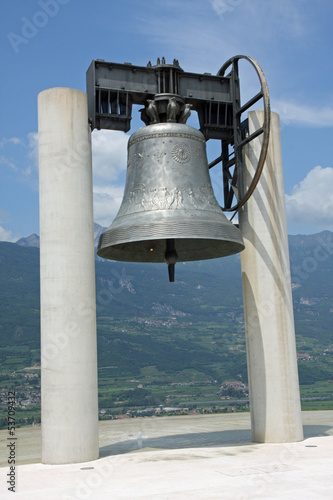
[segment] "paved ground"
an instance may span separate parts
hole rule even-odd
[[[21,500],[63,500],[84,499],[101,500],[140,499],[144,500],[213,499],[243,500],[252,499],[333,499],[333,411],[303,412],[303,419],[305,440],[299,443],[283,444],[252,444],[251,438],[249,414],[212,415],[159,418],[142,418],[100,423],[100,459],[89,463],[53,466],[30,462],[40,462],[40,427],[17,430],[19,466],[16,470],[16,494],[7,491],[6,476],[10,470],[6,460],[6,431],[0,431],[1,468],[0,473],[0,499],[14,498]]]

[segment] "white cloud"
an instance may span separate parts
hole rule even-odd
[[[1,157],[0,155],[0,165],[3,165],[10,168],[15,171],[18,171],[17,167],[14,162],[10,159],[2,155]]]
[[[12,232],[9,230],[7,230],[1,226],[0,227],[0,241],[13,242],[17,240],[17,238],[13,237]]]
[[[333,193],[332,189],[333,183],[333,167],[322,168],[321,166],[315,166],[301,182],[293,187],[291,195],[286,195],[286,205],[288,220],[302,226],[333,227]]]
[[[7,138],[3,138],[0,142],[0,148],[3,148],[4,153],[0,158],[0,164],[9,167],[20,175],[27,176],[38,171],[38,132],[32,132],[27,134],[27,138],[23,140],[17,137]],[[22,146],[24,148],[14,149],[10,146]],[[12,159],[13,155],[15,156],[15,160]]]
[[[28,149],[29,147],[28,157],[32,159],[34,163],[34,164],[38,169],[38,133],[36,132],[31,132],[27,134],[28,144]]]
[[[100,130],[100,131],[95,130],[92,134],[92,145],[93,167],[94,179],[116,180],[122,171],[126,170],[127,164],[127,144],[129,136],[119,131]]]
[[[99,224],[105,227],[109,226],[118,212],[123,196],[124,189],[123,186],[94,186],[94,193],[93,197],[94,205],[94,220]]]
[[[292,39],[297,39],[302,38],[312,31],[313,27],[309,21],[308,16],[307,0],[299,0],[293,3],[288,0],[271,1],[263,0],[248,1],[244,0],[209,0],[212,9],[224,23],[226,28],[237,32],[238,37],[242,36],[245,37],[251,33],[252,37],[264,39],[266,44],[277,35],[281,38]],[[246,30],[243,30],[243,36],[238,30],[238,26],[246,26]]]
[[[123,197],[124,187],[121,178],[127,167],[127,143],[130,136],[118,131],[101,130],[92,132],[93,175],[94,179],[94,187],[93,185],[94,218],[95,222],[105,227],[109,226],[116,215],[118,211]]]
[[[333,126],[333,108],[327,107],[323,108],[304,105],[289,101],[279,100],[280,101],[275,101],[272,109],[280,115],[281,122],[285,124],[300,125],[320,127],[329,127]]]
[[[0,147],[2,147],[6,144],[23,145],[23,141],[20,139],[16,137],[13,137],[9,138],[3,138],[0,142]]]
[[[149,37],[157,48],[164,47],[166,53],[157,55],[169,55],[178,58],[186,71],[217,71],[222,64],[233,55],[244,53],[255,56],[276,44],[276,40],[306,40],[309,34],[315,29],[313,16],[309,16],[309,11],[316,6],[309,8],[307,0],[299,0],[295,3],[285,0],[274,1],[258,0],[185,0],[181,2],[164,1],[160,0],[152,3],[151,8],[139,11],[136,29],[145,34],[149,33]],[[161,23],[161,16],[165,18],[171,18],[172,22]],[[176,8],[177,16],[173,15]]]
[[[17,238],[14,237],[11,231],[6,229],[1,225],[0,226],[0,241],[4,241],[11,242],[17,241]],[[1,207],[0,209],[0,223],[2,223],[4,218],[8,217],[8,213],[4,210]]]

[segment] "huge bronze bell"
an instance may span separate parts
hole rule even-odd
[[[127,175],[124,196],[119,212],[111,225],[100,237],[97,254],[101,257],[113,260],[152,263],[167,262],[169,269],[169,279],[174,282],[174,266],[177,261],[190,261],[216,258],[235,254],[245,249],[240,230],[228,220],[222,211],[213,193],[208,167],[205,138],[200,131],[183,123],[164,122],[151,124],[136,131],[130,138],[128,144],[128,156]]]

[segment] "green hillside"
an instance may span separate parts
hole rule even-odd
[[[120,413],[130,408],[150,406],[161,404],[171,405],[218,400],[224,403],[223,397],[246,398],[247,373],[242,293],[239,255],[217,260],[176,264],[176,283],[169,283],[166,264],[154,265],[111,262],[96,258],[96,278],[99,384],[100,408],[106,408],[105,415]],[[325,232],[317,235],[289,237],[296,333],[299,359],[299,371],[303,397],[329,398],[319,402],[304,402],[304,407],[332,407],[333,377],[333,338],[332,325],[333,303],[332,283],[333,265],[333,233]],[[1,390],[4,394],[10,387],[20,387],[22,401],[26,401],[20,410],[25,417],[36,420],[39,407],[39,334],[39,250],[10,243],[0,242],[0,332]]]

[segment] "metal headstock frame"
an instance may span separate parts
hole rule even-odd
[[[238,55],[228,60],[214,76],[208,73],[199,74],[186,72],[180,67],[178,60],[174,60],[172,64],[167,64],[164,58],[158,59],[156,65],[138,66],[128,63],[121,64],[107,62],[103,60],[93,60],[87,71],[88,114],[91,128],[130,131],[133,104],[146,106],[141,111],[141,118],[147,126],[150,120],[146,112],[149,100],[162,100],[173,96],[186,108],[197,112],[201,131],[206,139],[221,140],[221,155],[209,164],[209,169],[222,162],[222,176],[224,199],[223,211],[234,212],[232,218],[251,196],[259,180],[264,164],[268,147],[270,126],[270,105],[268,88],[264,74],[258,63],[250,56]],[[239,192],[239,183],[240,173],[243,167],[243,147],[257,137],[262,135],[261,150],[256,170],[248,190],[241,196]],[[258,76],[260,88],[259,92],[245,103],[241,105],[239,65],[241,59],[249,61]],[[262,126],[249,136],[245,119],[242,123],[242,114],[262,99],[263,103],[264,121]],[[163,121],[163,113],[158,117]]]

